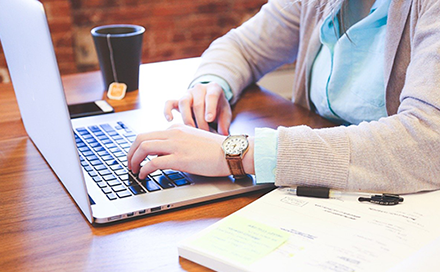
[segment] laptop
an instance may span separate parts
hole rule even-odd
[[[256,185],[254,177],[250,176],[246,179],[235,181],[230,177],[209,178],[176,171],[170,169],[157,171],[144,180],[139,180],[126,169],[126,154],[137,133],[164,129],[169,126],[162,114],[162,105],[149,107],[149,104],[141,110],[135,110],[89,117],[70,119],[66,100],[43,5],[37,0],[0,0],[0,40],[2,44],[23,122],[28,135],[57,176],[90,223],[101,224],[169,210],[185,206],[270,187],[274,185]]]

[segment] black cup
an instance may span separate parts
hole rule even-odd
[[[91,34],[94,40],[95,45],[104,82],[105,89],[107,90],[110,84],[114,82],[125,83],[127,86],[127,91],[131,91],[138,90],[139,76],[139,67],[141,63],[143,33],[146,31],[144,27],[136,25],[118,24],[114,25],[107,25],[96,27],[91,30]]]

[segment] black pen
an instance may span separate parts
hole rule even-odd
[[[312,197],[317,198],[340,198],[343,192],[334,190],[326,187],[310,186],[297,186],[296,188],[290,187],[286,187],[282,189],[284,191],[290,194],[294,194],[298,196]],[[390,205],[396,205],[404,201],[403,197],[393,194],[383,194],[381,195],[374,195],[370,197],[359,197],[357,201],[364,202],[369,202],[374,204],[385,205],[389,206]]]
[[[283,188],[283,191],[287,192],[290,194],[294,194],[298,196],[312,197],[317,198],[339,198],[342,196],[342,192],[334,190],[331,189],[326,187],[310,186],[297,186],[296,188],[292,187],[287,187]]]

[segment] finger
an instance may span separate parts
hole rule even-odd
[[[227,107],[224,107],[224,109],[220,111],[218,118],[218,133],[222,134],[223,135],[229,135],[229,130],[231,122],[232,117],[232,113],[228,103]]]
[[[138,173],[140,168],[141,164],[148,155],[160,155],[158,156],[169,154],[174,150],[171,147],[168,140],[151,140],[142,142],[134,153],[130,160],[131,170],[134,173]]]
[[[171,161],[172,156],[171,155],[168,155],[164,156],[159,156],[152,159],[143,165],[138,175],[139,179],[144,179],[146,178],[148,174],[152,173],[160,169],[168,169],[173,168],[174,170],[174,167],[172,167],[172,159]]]
[[[167,120],[169,122],[173,120],[172,110],[178,110],[178,100],[167,100],[164,107],[164,115]]]
[[[193,114],[196,124],[199,129],[205,130],[209,130],[209,128],[208,124],[205,119],[205,97],[206,93],[204,85],[196,85],[196,87],[190,90],[191,93],[193,97],[193,107],[192,105]]]
[[[215,83],[209,83],[207,86],[207,92],[205,98],[205,102],[206,106],[205,111],[205,118],[206,122],[212,122],[216,119],[217,111],[220,99],[223,94],[223,91],[219,85]]]
[[[186,93],[179,101],[178,104],[180,113],[181,113],[184,124],[194,127],[196,127],[193,117],[192,107],[193,99],[192,95],[190,93]]]
[[[127,154],[127,165],[130,170],[132,170],[132,166],[131,162],[133,158],[134,153],[138,150],[140,145],[145,141],[152,140],[165,140],[166,136],[164,131],[157,131],[153,132],[140,134],[136,137],[135,141],[132,144]]]

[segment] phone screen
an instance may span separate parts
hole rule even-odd
[[[114,110],[107,102],[103,100],[98,100],[100,101],[89,102],[77,104],[68,105],[69,112],[71,118],[75,118],[89,116],[97,115],[102,114],[114,112]]]

